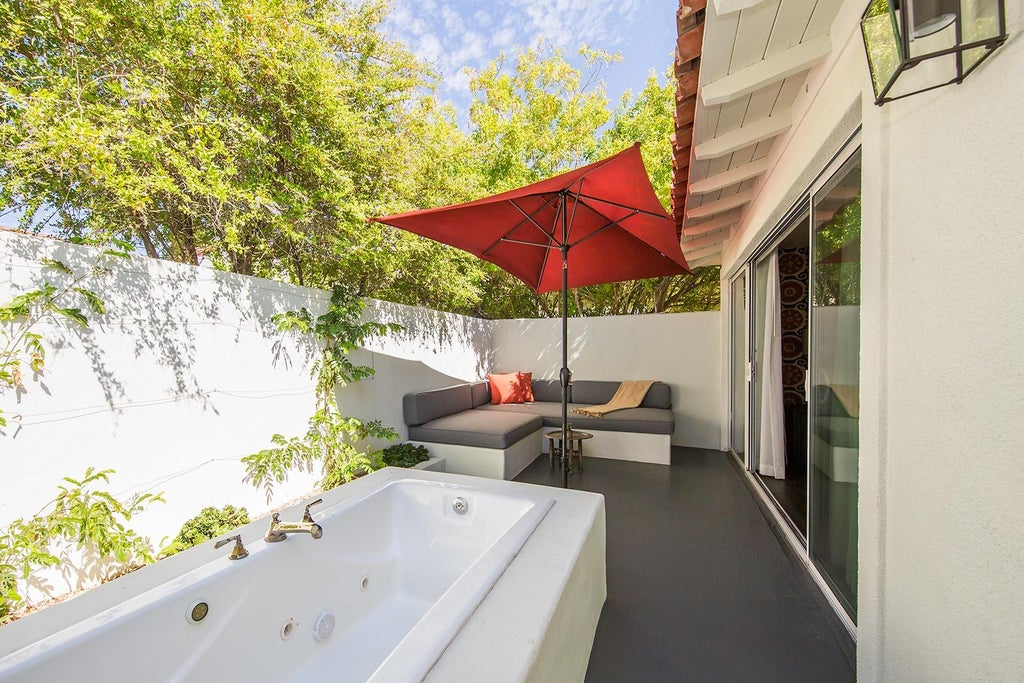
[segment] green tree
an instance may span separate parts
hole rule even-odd
[[[623,94],[619,107],[614,112],[611,125],[601,133],[598,148],[599,156],[607,156],[623,149],[636,142],[641,143],[641,152],[654,189],[665,209],[669,209],[672,178],[672,160],[671,137],[674,127],[673,115],[675,106],[674,85],[670,75],[663,85],[652,70],[642,90],[635,94],[629,91]],[[577,306],[584,315],[607,315],[714,310],[720,307],[719,267],[696,267],[691,274],[632,281],[583,288],[576,293]]]
[[[437,155],[441,140],[458,139],[453,113],[437,106],[424,88],[433,76],[403,47],[382,37],[378,28],[388,9],[384,0],[348,3],[323,0],[93,0],[26,0],[0,6],[0,161],[0,209],[24,208],[23,226],[68,235],[129,239],[151,256],[196,264],[203,257],[222,269],[324,287],[345,279],[368,293],[378,287],[387,295],[416,302],[465,301],[478,274],[464,264],[447,269],[443,279],[417,279],[414,265],[426,256],[438,262],[443,254],[415,239],[367,227],[366,219],[383,211],[411,208],[414,202],[467,198],[475,189],[471,175],[457,172],[469,154]],[[414,274],[410,283],[381,276],[398,270]]]
[[[515,66],[508,69],[502,56],[474,78],[471,86],[477,95],[471,109],[472,136],[484,147],[483,168],[489,192],[502,191],[614,154],[638,142],[654,188],[667,209],[672,178],[670,135],[673,129],[674,88],[670,78],[663,83],[652,72],[640,93],[626,92],[614,113],[610,113],[598,71],[615,57],[583,49],[589,71],[585,74],[569,65],[561,52],[544,53],[534,49],[518,52]],[[720,306],[718,267],[704,267],[686,275],[608,284],[573,289],[570,300],[570,315],[605,315],[710,310]],[[492,266],[488,266],[481,306],[476,312],[487,317],[551,317],[560,313],[560,294],[537,295],[516,279]]]

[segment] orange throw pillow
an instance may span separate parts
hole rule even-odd
[[[530,403],[534,403],[534,396],[532,390],[532,372],[528,373],[520,372],[518,374],[520,382],[522,398],[523,402]]]
[[[496,375],[487,374],[487,380],[490,384],[490,401],[496,405],[504,403],[520,403],[526,400],[534,401],[534,392],[530,383],[531,373],[501,373]],[[525,382],[525,389],[523,389],[523,377],[527,378]]]

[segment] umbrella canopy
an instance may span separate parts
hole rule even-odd
[[[666,214],[651,185],[637,144],[611,157],[512,191],[457,205],[422,210],[373,219],[464,250],[503,268],[540,294],[562,288],[563,270],[559,251],[568,252],[568,287],[574,287],[685,273],[689,271],[670,217]]]
[[[464,250],[503,268],[538,293],[562,290],[562,366],[559,379],[562,389],[562,447],[564,455],[568,446],[568,388],[571,376],[567,366],[567,296],[568,288],[689,272],[672,219],[666,214],[651,185],[637,144],[607,159],[510,191],[463,204],[416,211],[373,219]],[[569,457],[563,457],[562,484],[568,486]]]

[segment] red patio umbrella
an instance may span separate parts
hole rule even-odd
[[[689,272],[672,219],[665,212],[652,187],[637,144],[604,160],[504,193],[461,204],[416,211],[373,219],[469,252],[508,271],[538,293],[562,290],[562,445],[567,444],[567,387],[572,376],[567,367],[567,318],[568,288]],[[567,485],[568,458],[563,458],[563,486]]]

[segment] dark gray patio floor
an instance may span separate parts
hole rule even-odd
[[[854,681],[853,643],[798,559],[782,544],[729,454],[716,451],[673,447],[673,465],[665,466],[586,458],[584,473],[570,476],[570,487],[602,493],[606,498],[608,599],[603,609],[587,674],[587,682],[685,681]],[[544,455],[517,477],[517,481],[558,486],[558,473],[550,471]]]

